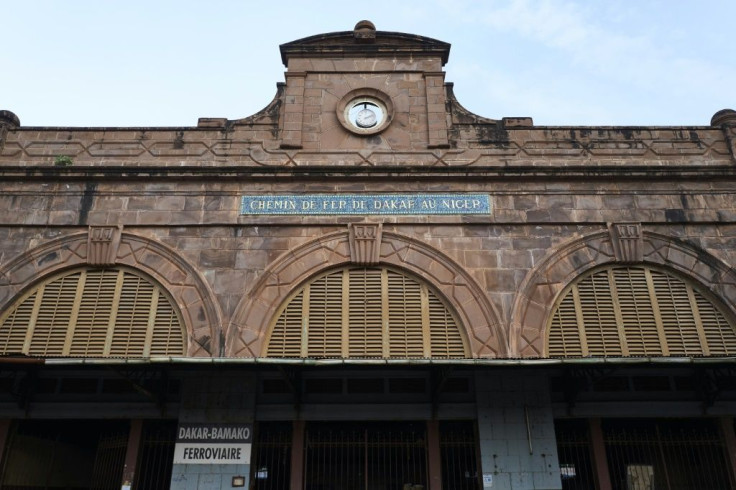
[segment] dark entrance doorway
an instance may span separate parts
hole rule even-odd
[[[7,455],[0,472],[0,489],[9,490],[117,490],[121,488],[123,470],[130,436],[131,421],[126,420],[20,420],[13,424],[6,451]],[[144,421],[139,443],[134,488],[141,490],[159,490],[170,485],[176,427],[176,421],[158,420]]]
[[[15,423],[12,429],[2,476],[2,488],[8,490],[19,490],[62,489],[67,490],[98,489],[103,490],[120,488],[129,431],[129,421],[22,420]]]

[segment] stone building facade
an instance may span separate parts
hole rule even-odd
[[[483,118],[462,108],[443,72],[451,46],[422,36],[379,31],[365,20],[349,31],[317,35],[280,46],[287,72],[271,104],[245,119],[201,118],[196,127],[99,128],[27,127],[10,111],[0,111],[0,428],[3,488],[176,488],[328,489],[337,487],[464,489],[660,488],[735,488],[736,462],[734,363],[736,298],[736,111],[718,111],[709,125],[682,127],[541,127],[527,117]],[[250,457],[231,463],[186,464],[174,454],[177,429],[189,424],[243,425],[253,432]]]

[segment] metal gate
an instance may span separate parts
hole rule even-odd
[[[726,464],[724,443],[714,422],[706,419],[666,420],[604,420],[602,426],[610,474],[613,488],[624,490],[679,490],[702,489],[717,490],[731,488]]]
[[[478,472],[478,448],[475,423],[467,421],[461,422],[440,422],[440,449],[442,480],[442,490],[478,490],[480,486],[480,478]]]
[[[595,478],[592,463],[592,453],[587,420],[557,420],[555,424],[555,428],[562,485],[563,490],[590,490],[595,488]]]
[[[389,489],[420,490],[427,487],[427,457],[426,428],[424,423],[314,423],[307,426],[305,438],[305,490],[380,490]]]
[[[291,469],[292,422],[261,422],[256,426],[251,464],[251,490],[289,490],[290,485]]]
[[[150,420],[144,422],[142,433],[135,479],[134,490],[157,490],[169,487],[171,480],[177,425],[177,420],[170,421]]]

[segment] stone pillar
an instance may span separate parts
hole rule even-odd
[[[305,423],[303,420],[294,420],[293,425],[292,440],[290,486],[290,490],[303,490],[304,455]]]
[[[598,418],[593,418],[588,420],[592,453],[596,484],[596,490],[610,490],[612,489],[603,434],[601,426],[601,420]]]
[[[223,371],[194,372],[189,378],[182,380],[182,404],[179,417],[179,422],[200,423],[254,423],[254,418],[257,383],[255,375],[248,373],[239,373]],[[233,476],[245,477],[246,483],[242,490],[249,490],[250,464],[239,465],[221,464],[206,465],[174,464],[172,473],[171,490],[193,490],[198,489],[217,490],[232,489]]]
[[[484,479],[484,490],[557,490],[562,488],[561,484],[552,410],[547,375],[538,371],[510,371],[480,370],[475,374],[482,475],[493,477],[491,483]]]
[[[306,73],[287,72],[285,75],[286,79],[286,84],[283,111],[280,122],[281,136],[282,134],[281,148],[291,148],[296,149],[302,147],[302,130],[304,114],[304,96]]]
[[[428,144],[428,148],[449,148],[447,117],[447,111],[445,101],[444,72],[428,72],[424,74],[427,100]]]
[[[429,477],[428,486],[429,490],[442,490],[441,455],[439,428],[439,421],[433,418],[427,422],[428,469]]]
[[[714,114],[711,120],[711,126],[716,127],[721,127],[730,152],[732,161],[736,163],[736,111],[729,109],[723,109]]]
[[[130,428],[123,471],[122,484],[123,489],[127,485],[128,487],[132,487],[137,469],[137,465],[139,458],[139,453],[141,446],[141,441],[143,422],[141,419],[134,419],[130,421]]]

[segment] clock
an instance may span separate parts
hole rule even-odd
[[[338,119],[345,129],[357,135],[371,135],[384,131],[390,122],[392,114],[392,104],[390,98],[378,90],[365,88],[356,90],[346,95],[339,103],[337,109],[337,115]]]
[[[358,111],[355,117],[355,123],[358,127],[363,128],[371,128],[375,126],[378,122],[378,117],[376,113],[377,106],[364,101],[362,109]]]

